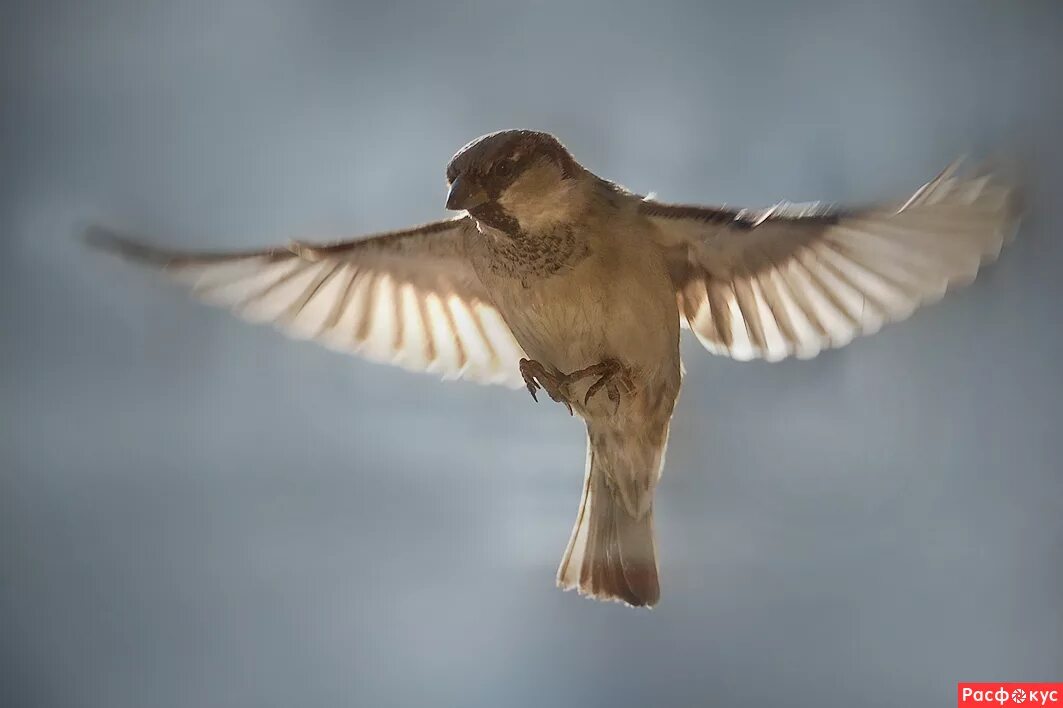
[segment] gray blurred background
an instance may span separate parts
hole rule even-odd
[[[0,263],[0,705],[105,707],[312,706],[952,706],[958,680],[1063,680],[1063,481],[1060,191],[1063,187],[1063,5],[1057,0],[602,3],[398,3],[98,0],[6,3],[0,28],[0,230],[5,250]],[[469,138],[507,126],[554,131],[595,172],[670,200],[762,206],[781,198],[856,201],[905,195],[959,154],[1001,150],[1027,158],[1029,214],[1018,241],[976,284],[884,331],[808,362],[734,363],[684,343],[687,372],[657,510],[664,598],[652,613],[593,603],[554,589],[553,575],[576,512],[584,464],[583,430],[556,405],[534,405],[525,393],[446,382],[344,357],[206,309],[141,272],[84,250],[71,236],[92,220],[140,229],[173,246],[240,247],[401,227],[443,215],[445,161]]]

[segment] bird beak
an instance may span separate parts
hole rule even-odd
[[[487,195],[474,181],[460,175],[451,184],[445,208],[452,210],[468,210],[476,207],[488,201]]]

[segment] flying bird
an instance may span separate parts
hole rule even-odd
[[[273,323],[291,335],[415,370],[519,387],[557,402],[585,421],[588,441],[584,482],[576,520],[557,573],[557,585],[599,599],[653,607],[660,595],[653,523],[655,489],[661,474],[672,414],[681,385],[680,330],[688,327],[709,352],[741,360],[807,358],[910,315],[917,306],[938,299],[951,286],[972,281],[981,264],[996,257],[1019,223],[1014,188],[989,173],[961,171],[955,163],[905,200],[856,208],[784,203],[761,209],[672,204],[634,193],[589,171],[551,134],[527,130],[504,130],[479,137],[458,150],[447,166],[447,208],[460,213],[454,218],[396,231],[332,243],[295,242],[258,251],[189,253],[151,247],[113,230],[95,227],[87,233],[91,243],[164,270],[204,299],[254,321]]]

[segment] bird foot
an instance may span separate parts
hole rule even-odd
[[[537,391],[541,389],[546,391],[552,400],[564,404],[572,416],[573,411],[570,391],[572,385],[588,377],[598,377],[587,389],[582,404],[586,406],[593,395],[604,389],[609,399],[614,405],[614,412],[619,409],[622,394],[630,394],[635,390],[630,371],[615,359],[608,359],[604,361],[567,374],[549,369],[538,361],[526,359],[521,359],[519,363],[521,372],[527,388],[534,400],[538,401]]]
[[[588,404],[591,397],[604,388],[610,401],[614,403],[615,410],[619,409],[622,393],[630,394],[635,388],[629,371],[618,361],[614,359],[608,359],[599,363],[571,373],[567,376],[569,383],[588,377],[599,377],[587,390],[584,397],[584,406]]]
[[[569,399],[568,390],[569,377],[562,373],[549,371],[544,365],[537,361],[528,359],[521,359],[519,363],[520,371],[529,392],[535,401],[539,401],[536,394],[539,389],[545,390],[553,401],[563,403],[568,410],[569,414],[573,415],[573,410]]]

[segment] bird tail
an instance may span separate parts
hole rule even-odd
[[[668,426],[666,421],[661,429],[629,434],[625,431],[604,429],[588,422],[588,453],[584,487],[577,519],[557,574],[557,584],[563,589],[576,589],[580,594],[602,600],[615,600],[634,606],[654,606],[660,597],[652,511],[653,495],[663,462]]]

